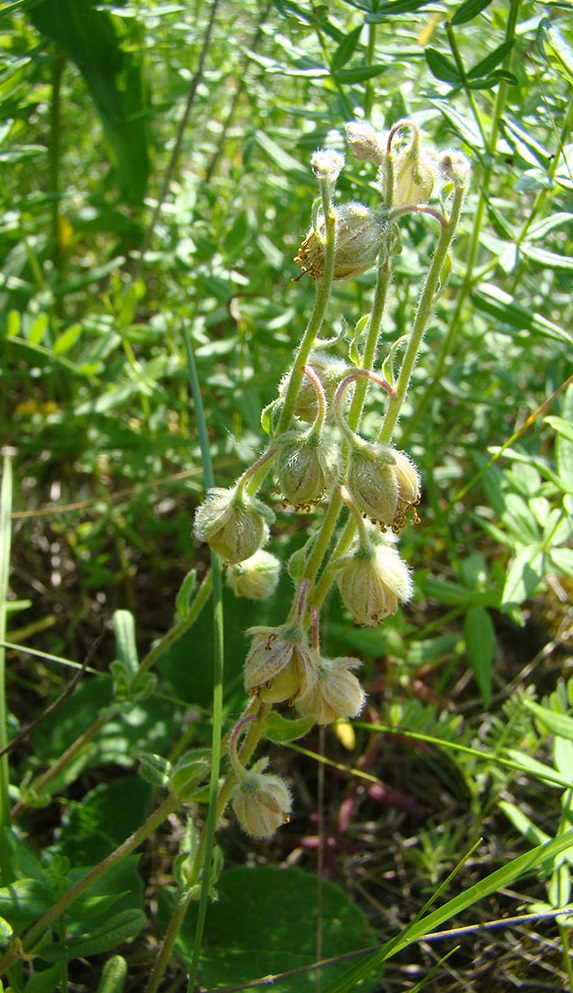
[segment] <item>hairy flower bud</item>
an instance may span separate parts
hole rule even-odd
[[[275,592],[279,579],[281,566],[279,560],[269,552],[259,549],[255,554],[239,563],[229,566],[227,573],[227,583],[237,595],[250,599],[259,600],[267,599]]]
[[[309,692],[316,680],[319,656],[316,651],[309,646],[304,635],[297,625],[286,624],[277,628],[255,626],[247,632],[255,636],[245,662],[244,681],[246,692],[251,695],[256,693],[263,701],[274,703],[287,700],[295,701]]]
[[[352,278],[364,272],[374,264],[378,255],[386,222],[381,215],[374,212],[360,203],[349,203],[335,208],[336,218],[336,239],[334,273],[334,279]],[[294,261],[301,264],[303,274],[310,272],[314,281],[324,275],[325,251],[325,225],[323,217],[319,217],[317,232],[311,230],[302,245]]]
[[[346,125],[346,132],[348,147],[355,158],[359,161],[370,161],[380,166],[384,158],[384,136],[380,135],[368,124],[360,122],[351,122]]]
[[[324,441],[324,433],[311,430],[307,432],[288,432],[277,444],[276,468],[279,485],[285,499],[297,509],[306,509],[319,502],[325,491],[334,485],[338,476],[339,450],[335,444]]]
[[[391,527],[395,517],[398,501],[398,485],[394,468],[394,456],[386,446],[363,443],[353,445],[349,457],[347,471],[346,486],[354,505],[360,514],[383,528]]]
[[[404,452],[391,449],[391,453],[394,458],[394,471],[398,486],[398,497],[396,514],[392,523],[393,532],[398,533],[405,525],[405,516],[410,510],[414,510],[414,522],[419,523],[419,518],[415,509],[419,505],[421,497],[420,490],[420,476],[416,467]]]
[[[269,526],[274,520],[274,514],[264,503],[235,486],[228,489],[218,488],[209,489],[205,499],[196,511],[194,527],[194,533],[197,539],[207,542],[212,549],[226,561],[230,563],[237,563],[252,556],[268,540]]]
[[[436,164],[432,153],[418,146],[410,146],[402,148],[396,155],[394,169],[395,180],[394,205],[398,206],[409,203],[415,204],[425,202],[431,195],[436,179]]]
[[[332,149],[318,149],[311,157],[311,166],[316,177],[320,180],[326,180],[332,184],[336,182],[341,171],[344,166],[344,155]]]
[[[348,364],[337,357],[324,354],[320,351],[312,351],[309,357],[308,364],[318,378],[324,392],[327,405],[327,417],[332,404],[337,387],[349,370]],[[318,407],[316,388],[306,375],[300,386],[294,413],[303,421],[312,422],[316,419]],[[284,399],[289,383],[289,376],[285,376],[280,384],[279,396]]]
[[[443,175],[457,186],[465,186],[471,169],[469,161],[461,152],[454,150],[448,150],[441,154],[438,165]]]
[[[400,604],[411,598],[413,586],[408,568],[396,550],[378,536],[372,535],[372,540],[365,544],[359,544],[353,553],[345,557],[337,576],[337,583],[343,603],[351,614],[355,623],[364,626],[375,627],[387,616],[395,613]]]
[[[232,806],[243,830],[252,837],[267,838],[271,837],[279,827],[289,822],[292,803],[291,793],[283,779],[279,776],[258,771],[266,760],[255,764],[252,771],[246,771],[240,777],[232,797]]]
[[[338,719],[356,717],[362,709],[366,697],[358,680],[350,670],[358,667],[362,664],[357,659],[344,657],[331,660],[321,658],[318,670],[317,682],[307,695],[297,702],[297,708],[303,716],[312,716],[318,724],[327,725]]]

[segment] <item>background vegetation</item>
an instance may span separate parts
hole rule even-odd
[[[174,601],[189,568],[203,581],[209,559],[190,537],[194,508],[203,496],[203,475],[183,339],[185,328],[194,344],[218,485],[228,485],[261,448],[260,409],[272,400],[313,305],[311,282],[292,283],[295,253],[307,229],[315,187],[308,156],[325,143],[343,149],[343,123],[364,117],[380,129],[411,115],[438,148],[461,147],[471,160],[474,177],[456,245],[454,269],[426,338],[398,439],[424,475],[423,528],[408,529],[401,546],[415,573],[416,595],[409,607],[376,630],[355,629],[333,596],[325,635],[332,653],[362,655],[369,704],[363,720],[282,748],[273,762],[294,784],[296,815],[272,844],[254,844],[226,819],[218,835],[224,861],[198,972],[203,988],[226,988],[373,945],[380,951],[365,964],[328,967],[321,989],[398,990],[573,989],[570,937],[570,893],[573,751],[571,632],[573,450],[571,365],[573,208],[573,34],[570,2],[367,0],[292,3],[16,0],[1,11],[1,352],[0,427],[4,446],[0,636],[5,667],[0,711],[2,803],[0,931],[10,961],[13,935],[27,930],[165,803],[164,778],[189,748],[209,745],[213,635],[208,607],[191,628],[187,593]],[[185,879],[185,863],[204,810],[175,803],[139,849],[122,859],[34,937],[35,956],[8,965],[5,981],[14,992],[142,990]],[[245,704],[241,676],[247,624],[281,622],[289,579],[272,602],[252,605],[225,592],[225,718],[229,723]],[[389,344],[408,328],[434,243],[428,225],[413,217],[406,225],[385,335]],[[336,284],[333,331],[368,311],[373,276]],[[193,921],[187,920],[159,988],[183,991],[193,956]],[[283,511],[278,501],[274,549],[285,561],[310,517]],[[370,171],[349,163],[339,184],[343,197],[373,202]],[[276,983],[281,992],[314,988],[316,971]],[[429,935],[445,923],[475,930],[439,940]],[[499,918],[542,913],[549,916],[493,927]],[[410,925],[442,884],[429,918]]]

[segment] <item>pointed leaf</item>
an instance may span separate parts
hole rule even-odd
[[[458,68],[454,63],[437,50],[431,47],[427,47],[424,52],[428,67],[433,76],[439,80],[459,85],[462,81]]]
[[[491,699],[492,677],[492,671],[496,640],[494,628],[488,611],[479,606],[473,606],[467,611],[464,622],[464,636],[468,657],[485,707],[488,707]]]
[[[142,70],[142,60],[130,44],[124,19],[115,16],[97,6],[94,0],[42,0],[30,10],[29,15],[36,28],[47,37],[56,42],[80,70],[96,106],[103,127],[114,151],[122,194],[129,203],[141,203],[145,193],[149,171],[149,142],[147,122],[148,103]]]

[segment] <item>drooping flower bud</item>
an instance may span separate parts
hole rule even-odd
[[[275,703],[287,700],[295,701],[309,692],[316,680],[319,657],[316,651],[310,647],[299,624],[293,623],[274,628],[258,626],[251,628],[247,633],[254,635],[252,644],[245,662],[244,683],[246,692],[250,695],[255,694],[266,702]]]
[[[343,559],[337,577],[337,583],[343,603],[351,614],[355,623],[364,626],[375,627],[387,616],[395,613],[399,605],[410,599],[413,591],[413,585],[408,568],[395,549],[374,531],[367,542],[359,542],[354,551]]]
[[[238,596],[256,600],[268,599],[275,591],[279,580],[281,564],[279,560],[272,554],[261,549],[249,558],[229,567],[226,574],[228,584]]]
[[[411,510],[415,511],[413,517],[414,523],[419,523],[420,519],[415,508],[419,505],[421,497],[420,490],[420,476],[416,467],[404,452],[391,449],[391,453],[394,458],[394,471],[398,486],[398,496],[396,513],[392,523],[392,529],[396,534],[404,527],[406,514]]]
[[[421,147],[418,142],[399,150],[395,158],[394,172],[395,178],[394,206],[422,203],[428,200],[433,190],[437,175],[435,156],[428,150]]]
[[[325,491],[335,485],[338,477],[340,456],[338,448],[335,443],[324,440],[324,432],[311,430],[306,432],[289,432],[277,442],[276,468],[279,486],[285,499],[297,509],[309,509],[321,499]]]
[[[331,660],[321,658],[318,670],[317,682],[307,695],[297,702],[297,708],[302,715],[314,717],[318,724],[327,725],[338,719],[356,717],[361,711],[365,701],[365,695],[358,680],[350,670],[358,667],[362,664],[357,659],[344,657]]]
[[[346,132],[348,147],[355,158],[359,161],[370,161],[380,166],[384,158],[384,136],[380,135],[368,124],[361,122],[351,122],[346,125]]]
[[[364,272],[374,264],[378,255],[386,223],[384,216],[359,203],[350,203],[334,208],[336,215],[336,240],[334,270],[334,280],[352,278]],[[294,261],[301,264],[302,270],[301,276],[310,271],[313,281],[324,276],[325,252],[325,226],[323,217],[319,216],[317,231],[313,229],[309,232]]]
[[[384,528],[392,526],[396,513],[398,501],[398,485],[394,468],[394,456],[386,446],[368,443],[358,439],[352,446],[349,456],[347,469],[346,486],[355,507],[361,515]]]
[[[468,179],[471,168],[469,161],[461,152],[454,150],[447,150],[441,154],[438,165],[441,171],[445,177],[453,182],[455,186],[464,186]]]
[[[309,357],[308,364],[318,378],[324,393],[327,406],[327,416],[332,404],[337,387],[349,370],[348,364],[335,356],[326,355],[321,351],[312,351]],[[318,408],[316,390],[311,380],[305,376],[300,387],[294,413],[303,421],[312,422],[316,419]],[[279,394],[281,398],[285,398],[290,376],[285,376],[280,385]]]
[[[239,777],[231,802],[236,815],[243,830],[252,837],[261,838],[270,838],[279,827],[289,822],[292,805],[292,798],[289,788],[281,777],[260,771],[268,761],[264,759],[256,763],[251,771],[246,770]]]
[[[226,561],[230,563],[237,563],[249,558],[265,544],[269,535],[269,526],[274,520],[274,514],[265,504],[245,491],[243,487],[236,486],[226,489],[217,487],[209,489],[205,499],[195,512],[194,533],[197,539],[207,542],[212,549]]]

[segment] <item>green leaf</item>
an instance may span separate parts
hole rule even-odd
[[[537,544],[531,544],[522,549],[515,557],[508,571],[502,597],[502,609],[506,610],[520,605],[536,591],[546,572],[547,555]]]
[[[491,699],[492,671],[496,640],[494,627],[488,611],[479,606],[469,607],[464,620],[464,636],[468,657],[485,707],[489,707]]]
[[[143,62],[128,31],[127,20],[116,16],[96,5],[95,0],[43,0],[30,9],[29,16],[36,28],[43,34],[57,43],[80,70],[93,99],[106,134],[115,153],[118,176],[123,197],[130,203],[140,204],[144,198],[149,172],[148,100],[143,74]]]
[[[492,72],[505,58],[509,53],[513,46],[513,41],[508,41],[501,44],[491,52],[483,59],[474,65],[471,69],[467,71],[467,80],[476,79],[486,76]]]
[[[573,223],[573,213],[566,211],[557,211],[549,216],[532,223],[528,230],[527,236],[529,241],[545,239],[548,233],[555,229],[563,226],[567,227]]]
[[[573,549],[567,548],[555,548],[550,550],[549,555],[550,559],[557,569],[558,572],[573,578]]]
[[[62,970],[60,965],[54,965],[41,971],[37,971],[27,982],[25,988],[25,993],[54,993],[57,989],[61,982]]]
[[[451,23],[453,27],[466,23],[479,15],[482,11],[488,7],[492,0],[464,0],[452,18]]]
[[[512,148],[530,165],[548,165],[551,159],[551,152],[536,139],[514,118],[506,114],[499,122],[501,131]]]
[[[42,959],[54,962],[69,961],[73,959],[104,953],[137,936],[145,926],[146,920],[145,914],[141,910],[135,909],[126,909],[112,916],[101,925],[92,929],[89,934],[67,940],[65,943],[54,943],[41,951]]]
[[[573,437],[573,384],[570,384],[565,392],[562,403],[562,418],[546,418],[557,433],[555,444],[555,457],[557,469],[560,476],[564,481],[569,481],[569,485],[573,487]]]
[[[571,337],[568,332],[539,314],[522,306],[512,296],[493,284],[481,283],[479,289],[472,293],[472,299],[478,309],[489,314],[494,317],[501,323],[520,330],[527,330],[537,334],[557,340],[571,346]]]
[[[423,587],[425,595],[435,598],[441,603],[456,606],[463,606],[473,599],[472,591],[457,583],[445,580],[438,580],[430,578],[423,579]]]
[[[515,85],[518,81],[514,75],[505,70],[496,70],[486,77],[470,80],[467,85],[470,90],[479,90],[492,89],[502,80],[507,82],[511,85]]]
[[[520,543],[533,543],[539,540],[539,532],[536,520],[527,501],[520,494],[513,492],[508,492],[505,497],[505,504],[502,514],[503,522]]]
[[[351,84],[364,81],[377,76],[386,71],[388,67],[383,64],[376,64],[368,66],[358,67],[351,69],[343,69],[336,71],[333,75],[337,82],[344,84]]]
[[[551,841],[551,837],[534,823],[523,811],[520,807],[512,803],[503,800],[498,803],[499,808],[518,831],[531,844],[539,845],[547,843]]]
[[[568,272],[573,270],[573,258],[569,256],[560,255],[556,253],[534,246],[526,241],[521,244],[521,252],[527,258],[546,268],[553,270],[567,271]]]
[[[353,30],[349,32],[339,45],[332,58],[331,62],[331,66],[334,73],[343,68],[353,55],[358,45],[363,28],[363,25],[360,25]]]
[[[573,717],[565,714],[556,712],[546,707],[529,700],[524,700],[523,705],[529,712],[553,734],[558,735],[568,740],[573,741]]]
[[[433,76],[439,80],[458,85],[462,83],[462,78],[456,65],[437,50],[431,47],[427,47],[424,51],[425,58],[429,69]]]
[[[531,775],[536,779],[544,783],[553,788],[567,788],[569,781],[563,779],[561,783],[556,782],[556,777],[554,768],[517,749],[508,749],[507,754],[508,758],[518,764],[521,770]]]
[[[255,137],[258,145],[278,168],[288,176],[310,184],[312,177],[310,167],[307,169],[302,167],[299,161],[291,156],[282,148],[267,134],[260,130],[256,132]]]
[[[548,60],[557,71],[569,84],[573,86],[573,50],[561,31],[550,22],[548,18],[544,18],[539,25],[539,36],[543,44]]]
[[[152,797],[152,791],[149,784],[137,776],[122,776],[94,787],[78,802],[69,800],[64,814],[58,837],[58,851],[68,857],[74,865],[89,865],[106,856],[129,836],[139,825],[149,809]]]
[[[462,114],[452,106],[442,101],[430,101],[440,112],[453,129],[455,134],[463,141],[467,143],[476,153],[480,153],[484,151],[483,137],[474,119],[467,115]]]
[[[369,14],[366,19],[368,23],[378,23],[384,21],[393,16],[416,12],[433,1],[431,0],[388,0],[388,2],[377,4],[374,13]]]
[[[243,866],[222,872],[217,885],[218,901],[210,907],[206,922],[205,941],[201,951],[200,974],[201,985],[210,989],[221,985],[249,983],[259,977],[282,972],[287,962],[289,970],[311,965],[316,959],[316,929],[317,923],[316,876],[298,869],[261,866],[252,869]],[[376,940],[363,913],[350,899],[344,889],[325,880],[322,885],[321,901],[322,939],[322,957],[326,958],[367,947]],[[177,953],[187,967],[190,963],[193,952],[194,919],[197,911],[193,906],[178,939]],[[280,993],[314,993],[316,973],[310,972],[280,980]],[[325,984],[339,974],[343,965],[332,965],[320,970],[321,980]],[[366,993],[378,988],[378,980],[374,977],[360,988]]]
[[[59,335],[54,345],[54,355],[61,355],[70,350],[80,338],[83,332],[83,327],[81,323],[77,322],[72,325]]]
[[[5,919],[14,930],[19,930],[43,916],[53,904],[57,896],[57,887],[59,881],[46,879],[42,883],[32,879],[22,879],[14,882],[8,886],[0,888],[0,916]]]
[[[264,728],[264,734],[267,739],[276,743],[283,743],[295,740],[305,735],[315,723],[314,718],[310,717],[304,717],[296,719],[287,719],[277,712],[273,710],[265,717]]]

